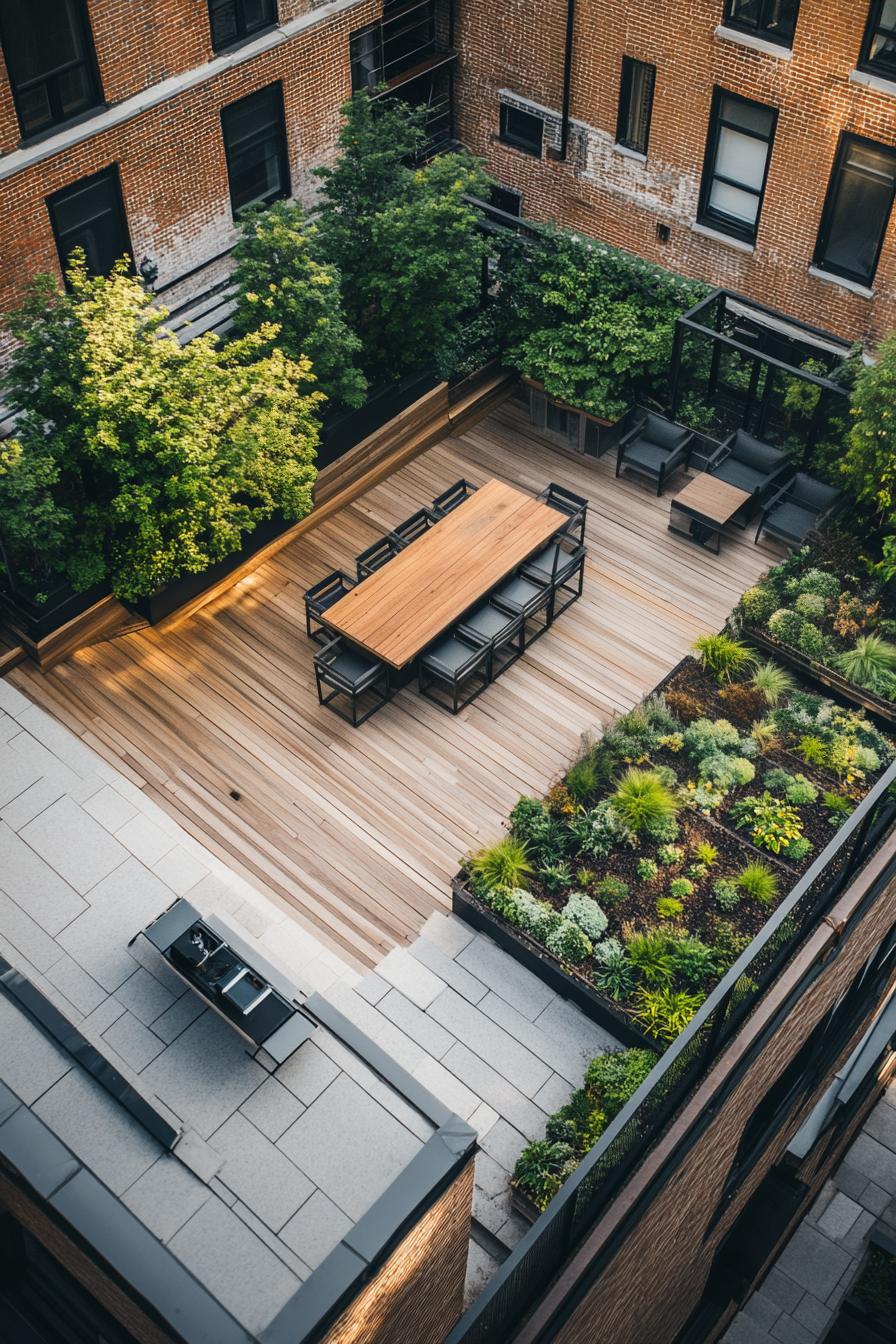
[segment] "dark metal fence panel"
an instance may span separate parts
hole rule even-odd
[[[479,1344],[508,1338],[616,1193],[624,1185],[690,1091],[722,1051],[790,957],[896,825],[896,763],[892,764],[832,839],[662,1058],[481,1294],[448,1336],[444,1344]]]

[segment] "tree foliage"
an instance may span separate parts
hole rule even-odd
[[[330,400],[353,408],[363,404],[367,384],[363,373],[353,364],[363,344],[348,325],[343,314],[340,275],[334,266],[323,263],[318,256],[318,229],[308,221],[301,206],[280,201],[266,209],[253,211],[241,217],[241,236],[235,251],[234,279],[238,290],[233,326],[239,334],[248,335],[267,322],[278,326],[276,344],[291,359],[309,358],[318,389]]]
[[[896,530],[896,334],[891,334],[881,343],[876,364],[859,369],[853,386],[851,407],[853,419],[842,467],[849,488],[859,501],[869,506],[888,530]]]
[[[71,263],[66,294],[48,277],[39,277],[8,325],[20,344],[13,358],[9,382],[10,401],[19,414],[15,439],[5,445],[0,464],[0,525],[15,568],[39,588],[60,577],[81,589],[108,575],[116,595],[133,600],[186,573],[197,572],[239,548],[245,533],[276,510],[295,520],[310,512],[321,393],[308,391],[309,361],[292,361],[272,344],[277,329],[269,325],[222,348],[213,336],[199,336],[184,347],[164,326],[166,315],[120,262],[109,279],[88,276],[82,256]]]
[[[323,182],[319,211],[321,253],[342,275],[344,305],[350,322],[364,342],[364,367],[374,377],[392,376],[432,364],[462,318],[476,303],[484,242],[476,229],[476,212],[462,197],[487,192],[489,180],[478,162],[464,154],[444,154],[422,168],[410,168],[405,161],[422,145],[426,111],[389,100],[373,101],[362,91],[343,107],[343,123],[339,138],[340,153],[334,165],[317,170]]]
[[[506,348],[505,360],[525,375],[543,383],[547,394],[608,419],[618,418],[636,398],[659,390],[670,365],[675,319],[708,291],[706,286],[646,262],[616,248],[558,231],[548,231],[536,242],[516,240],[504,250],[498,270],[499,292],[499,326]]]

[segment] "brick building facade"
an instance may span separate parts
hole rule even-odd
[[[561,0],[534,9],[520,0],[501,6],[500,22],[488,0],[464,0],[459,9],[459,137],[470,150],[483,155],[500,182],[523,191],[522,213],[535,219],[552,219],[682,272],[734,290],[845,337],[875,343],[896,325],[896,226],[888,213],[881,256],[870,282],[858,284],[815,266],[816,245],[835,159],[844,131],[888,149],[896,145],[896,82],[860,68],[867,23],[877,7],[861,0],[832,5],[826,0],[801,0],[791,41],[771,41],[728,25],[726,10],[774,13],[797,6],[724,5],[723,0],[695,0],[687,5],[658,7],[643,0],[578,0],[573,13],[567,161],[555,158],[561,131],[568,4]],[[701,223],[701,190],[715,88],[765,106],[777,113],[755,240],[733,236],[724,229]],[[623,57],[656,67],[646,154],[617,144]],[[541,155],[501,141],[501,100],[531,111],[545,121]]]

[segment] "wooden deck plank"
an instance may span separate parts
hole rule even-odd
[[[190,618],[165,633],[146,629],[82,651],[45,675],[24,664],[8,677],[125,772],[193,835],[353,964],[372,965],[391,947],[412,938],[432,911],[449,906],[449,878],[463,852],[500,836],[502,821],[520,792],[542,792],[570,759],[583,732],[598,732],[611,716],[631,706],[682,656],[698,633],[718,629],[740,594],[777,557],[740,532],[726,539],[717,558],[668,533],[669,503],[634,480],[615,479],[613,458],[592,461],[557,452],[537,437],[519,406],[508,402],[465,434],[447,437],[291,544]],[[590,499],[584,597],[493,686],[455,719],[407,688],[357,732],[317,705],[302,605],[304,588],[335,567],[351,569],[356,554],[460,476],[481,485],[493,478],[534,495],[551,479]]]

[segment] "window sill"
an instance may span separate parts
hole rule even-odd
[[[892,97],[896,97],[896,81],[858,69],[853,69],[849,75],[849,82]]]
[[[544,149],[538,150],[526,146],[498,135],[498,143],[507,148],[512,149],[529,157],[541,161],[544,157]]]
[[[691,231],[699,235],[721,243],[740,252],[751,255],[755,253],[755,244],[739,239],[720,230],[715,229],[702,223],[695,222],[690,224]]]
[[[647,163],[647,154],[617,143],[614,143],[612,147],[614,152],[623,157],[631,159],[638,162]]]
[[[786,61],[792,60],[793,53],[791,48],[720,24],[715,30],[715,37],[720,40],[744,47]]]
[[[808,269],[809,276],[815,279],[835,285],[866,299],[872,299],[876,296],[874,290],[860,283],[824,270],[811,264]]]

